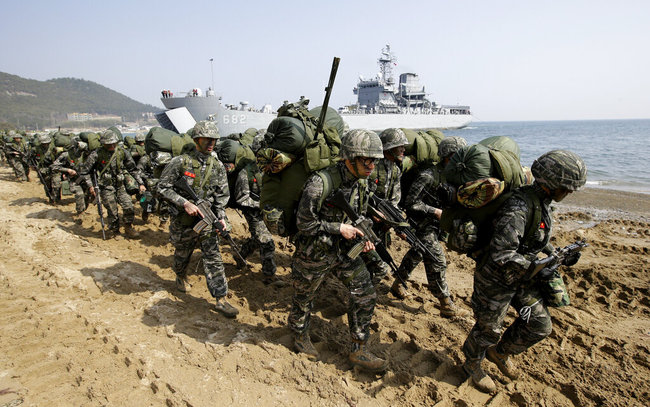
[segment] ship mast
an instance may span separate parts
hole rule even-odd
[[[384,83],[389,84],[389,85],[394,83],[394,79],[392,73],[392,69],[397,60],[393,53],[391,52],[389,44],[386,44],[386,47],[382,49],[382,53],[378,60],[378,64],[380,68],[380,80]]]

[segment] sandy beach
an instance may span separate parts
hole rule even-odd
[[[316,301],[312,338],[322,358],[314,363],[292,351],[292,336],[286,325],[293,288],[269,288],[261,282],[259,256],[251,256],[252,271],[238,271],[229,246],[222,247],[231,300],[242,312],[236,320],[229,320],[216,313],[202,274],[194,271],[201,255],[196,251],[190,264],[192,291],[186,295],[175,291],[171,264],[173,251],[166,228],[160,228],[157,218],[144,225],[136,208],[136,227],[141,239],[103,241],[95,205],[91,205],[78,225],[73,221],[74,203],[69,196],[57,207],[48,205],[37,179],[19,185],[8,167],[0,165],[0,310],[0,406],[374,406],[404,407],[409,406],[646,406],[650,404],[650,195],[589,188],[578,192],[556,206],[553,243],[558,247],[583,238],[589,245],[578,264],[563,271],[573,305],[550,310],[555,324],[551,336],[514,360],[522,373],[517,381],[508,380],[487,360],[484,366],[497,383],[497,394],[481,394],[466,379],[460,366],[463,360],[461,346],[474,321],[471,316],[448,319],[440,317],[436,299],[426,290],[423,265],[418,266],[409,284],[410,297],[401,302],[386,294],[387,285],[382,288],[371,330],[370,348],[389,360],[389,371],[380,376],[353,370],[346,359],[350,341],[346,320],[346,296],[338,280],[326,280]],[[447,280],[457,304],[468,311],[472,287],[473,261],[450,252]],[[278,275],[287,279],[293,249],[286,239],[277,239]],[[240,241],[246,236],[245,221],[234,211],[229,211],[235,239]],[[399,240],[390,249],[398,263],[409,247]],[[511,309],[507,322],[517,315]]]

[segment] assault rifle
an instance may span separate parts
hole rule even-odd
[[[205,229],[210,226],[214,227],[218,230],[220,235],[226,239],[239,259],[245,264],[247,268],[250,268],[249,264],[241,254],[238,247],[230,234],[211,209],[210,202],[203,199],[200,199],[194,190],[188,183],[186,177],[182,177],[174,183],[174,187],[179,191],[184,192],[200,210],[202,217],[193,228],[196,233],[200,233]]]
[[[417,237],[408,220],[403,214],[388,201],[380,198],[375,195],[371,195],[369,209],[375,217],[380,218],[385,225],[390,228],[394,228],[397,233],[404,235],[408,244],[420,253],[429,257],[436,258],[435,254],[430,251],[426,245]],[[384,218],[376,212],[383,214],[386,217]]]
[[[383,261],[387,263],[391,268],[395,276],[406,289],[406,283],[397,271],[397,266],[381,240],[374,232],[372,228],[373,222],[372,220],[359,215],[355,211],[351,206],[345,197],[344,193],[339,189],[334,195],[331,204],[340,209],[349,217],[352,222],[352,226],[362,231],[363,235],[362,240],[350,249],[347,254],[351,259],[358,257],[364,249],[365,242],[369,241],[375,245],[375,249]]]
[[[525,280],[529,280],[533,278],[541,272],[540,276],[549,276],[557,270],[560,265],[565,265],[570,266],[576,263],[580,257],[581,253],[580,252],[589,245],[584,240],[580,240],[566,246],[556,251],[548,257],[533,261],[525,276]]]
[[[101,199],[101,193],[97,178],[96,170],[93,170],[91,174],[91,179],[96,198],[96,204],[98,209],[98,213],[100,217],[100,221],[101,223],[103,240],[106,240],[105,229],[105,225],[103,213],[103,209]]]
[[[338,57],[334,57],[327,87],[325,89],[326,93],[324,101],[322,105],[316,130],[316,134],[321,133],[323,129],[329,102],[338,68],[340,60]]]
[[[44,188],[47,196],[50,201],[54,201],[53,192],[48,184],[45,179],[39,168],[38,164],[34,156],[29,154],[26,154],[16,149],[14,146],[8,145],[10,152],[21,157],[22,161],[31,167],[33,167],[37,173],[38,177]]]

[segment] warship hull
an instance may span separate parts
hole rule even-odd
[[[473,117],[468,114],[405,114],[401,113],[391,114],[351,114],[341,113],[341,116],[348,125],[350,129],[362,128],[377,131],[381,131],[388,128],[404,128],[417,130],[422,129],[459,129],[467,126],[473,121]]]
[[[225,136],[234,133],[243,133],[247,128],[266,129],[271,121],[276,117],[276,114],[247,110],[228,109],[219,103],[219,99],[215,96],[189,96],[185,97],[173,97],[161,98],[162,103],[168,111],[162,114],[158,120],[163,127],[169,128],[170,124],[175,125],[173,115],[167,113],[181,108],[185,108],[196,122],[203,120],[211,120],[215,122],[219,130],[220,135]],[[186,127],[186,125],[180,125],[170,130],[178,131],[180,127]]]

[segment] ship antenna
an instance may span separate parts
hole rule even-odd
[[[214,86],[214,82],[213,65],[213,58],[210,58],[211,70],[211,79],[212,89],[213,93],[215,89]]]
[[[390,45],[386,43],[386,47],[382,51],[380,58],[378,60],[379,68],[380,66],[381,80],[385,83],[393,83],[392,69],[393,65],[397,61],[394,55],[390,50]]]

